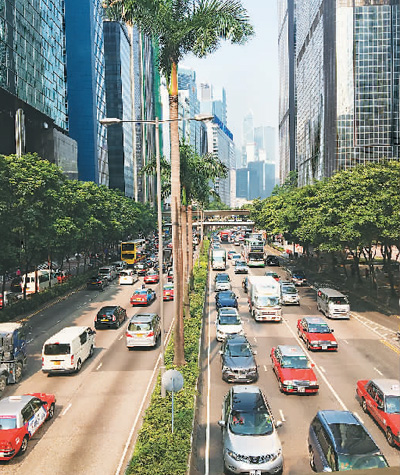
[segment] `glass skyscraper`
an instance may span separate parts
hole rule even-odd
[[[400,69],[400,0],[296,0],[296,67],[297,128],[296,132],[299,184],[303,185],[356,165],[384,159],[398,159],[400,154],[399,99]]]

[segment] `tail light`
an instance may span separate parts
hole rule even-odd
[[[148,331],[147,337],[153,337],[154,335],[154,331],[150,331],[149,333]]]
[[[75,364],[74,363],[74,355],[71,355],[71,365]]]
[[[42,365],[44,365],[44,357],[42,355]]]
[[[132,337],[132,335],[128,332],[126,332],[125,336],[128,337]]]

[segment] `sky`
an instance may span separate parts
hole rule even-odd
[[[214,93],[218,98],[223,87],[226,91],[228,116],[227,125],[234,135],[234,142],[239,147],[242,142],[242,126],[244,116],[251,110],[254,116],[254,126],[272,126],[276,128],[276,137],[278,126],[279,76],[278,65],[278,34],[277,11],[277,0],[241,0],[249,14],[250,20],[255,30],[255,35],[244,45],[233,45],[227,42],[222,42],[220,48],[213,54],[203,59],[198,59],[192,55],[186,57],[180,65],[195,69],[198,85],[202,82],[208,82],[213,85]]]

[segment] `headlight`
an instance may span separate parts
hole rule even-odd
[[[313,341],[309,343],[311,344],[309,345],[314,346],[319,346],[320,345],[318,341]]]
[[[317,385],[317,381],[310,381],[309,385],[310,383],[310,386],[316,386]]]
[[[251,369],[250,367],[248,371],[251,373],[256,373],[257,372],[257,368],[256,367],[252,367]]]
[[[227,372],[231,370],[228,366],[223,366],[222,369],[223,372]]]
[[[233,459],[237,461],[241,461],[248,462],[248,456],[241,455],[234,452],[228,449],[226,451],[229,456],[233,458]]]
[[[283,383],[283,385],[288,386],[292,386],[293,384],[293,380],[284,380]]]
[[[271,455],[271,457],[270,461],[274,461],[281,456],[282,452],[282,451],[281,447],[277,452]]]

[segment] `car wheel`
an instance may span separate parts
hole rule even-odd
[[[29,441],[27,434],[23,439],[19,450],[18,455],[22,455],[26,452],[28,445],[28,439]]]
[[[53,402],[50,406],[48,413],[47,420],[49,420],[53,418],[54,417],[55,405]]]
[[[78,359],[75,371],[78,373],[80,371],[82,364],[80,359]]]
[[[310,446],[308,450],[309,454],[309,458],[310,466],[314,472],[315,471],[316,471],[314,456],[313,452]]]
[[[365,398],[362,398],[361,405],[364,412],[366,413],[370,412],[368,410],[368,408]]]
[[[394,447],[395,446],[394,437],[392,432],[390,428],[388,428],[386,432],[386,437],[388,444],[392,447]]]
[[[1,375],[0,378],[0,394],[5,390],[7,383],[7,377],[5,375]]]
[[[23,369],[22,363],[18,363],[20,362],[16,363],[14,375],[15,379],[15,383],[17,383],[21,380],[22,376],[22,367]]]
[[[94,349],[93,344],[90,348],[89,354],[89,358],[90,358],[92,357],[94,353]]]

